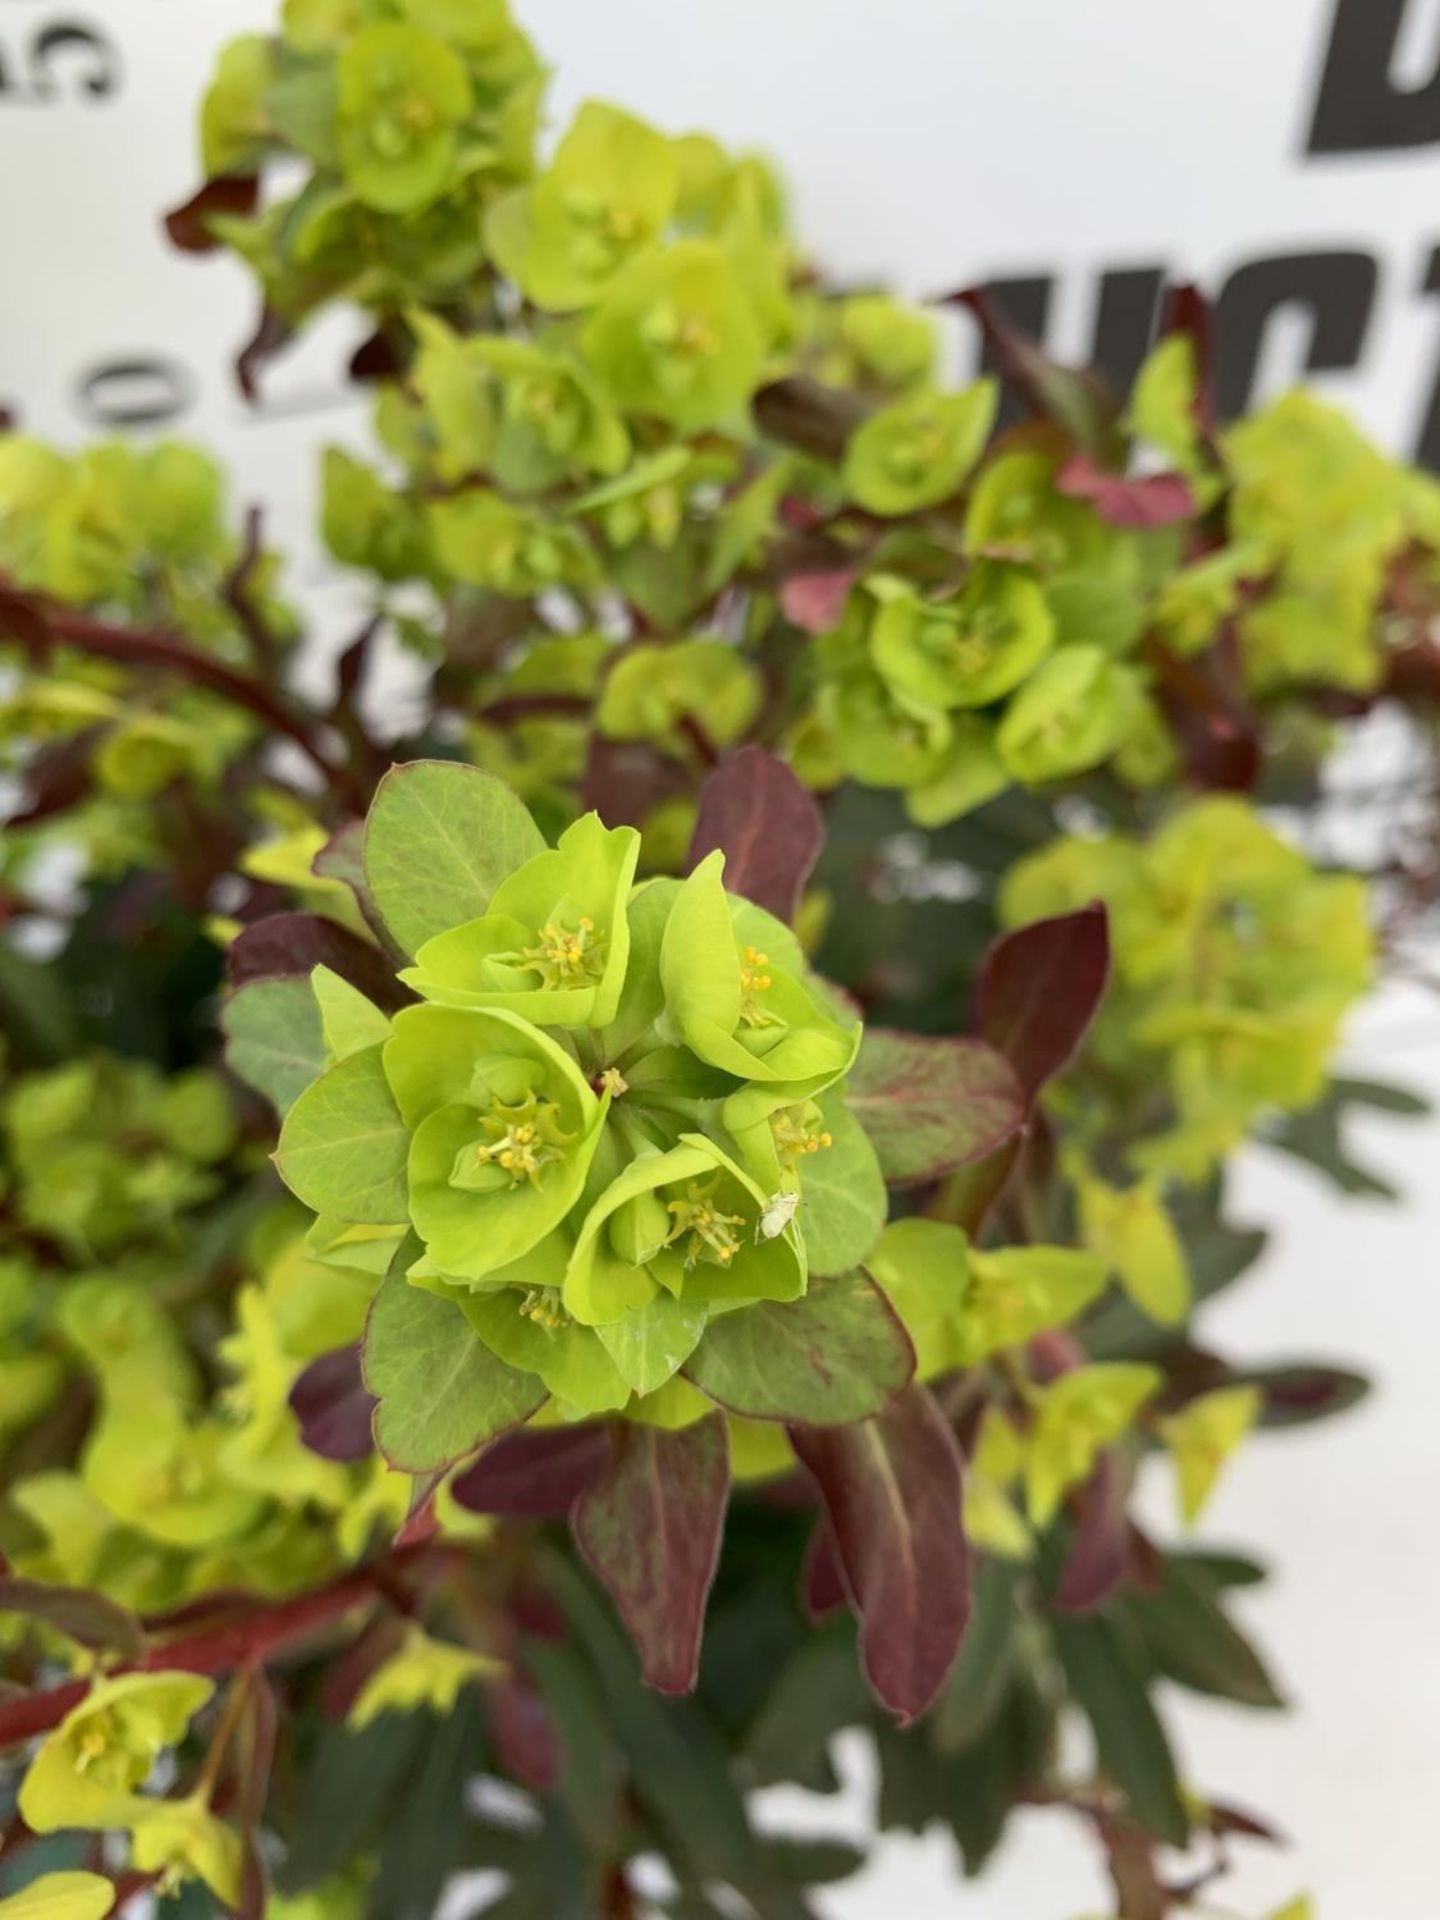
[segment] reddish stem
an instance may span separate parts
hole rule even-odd
[[[0,622],[9,616],[9,635],[36,657],[46,644],[69,646],[96,657],[172,673],[215,692],[257,716],[271,730],[295,742],[333,786],[340,771],[320,745],[314,724],[281,701],[268,687],[221,660],[201,652],[177,636],[167,632],[115,626],[22,592],[0,579]]]
[[[362,1570],[327,1587],[260,1609],[246,1618],[150,1649],[140,1661],[118,1668],[117,1672],[186,1672],[217,1675],[252,1662],[259,1664],[268,1655],[333,1622],[356,1605],[377,1599],[377,1568]],[[0,1747],[50,1731],[87,1697],[91,1683],[87,1678],[0,1704]]]

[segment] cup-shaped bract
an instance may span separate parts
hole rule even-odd
[[[797,1299],[806,1286],[803,1243],[791,1225],[768,1237],[764,1230],[768,1195],[743,1168],[706,1137],[687,1132],[670,1151],[640,1155],[607,1187],[584,1219],[565,1275],[564,1300],[567,1311],[582,1322],[604,1326],[664,1292],[690,1305],[708,1308]]]
[[[413,24],[382,20],[362,29],[349,44],[338,62],[338,142],[342,166],[352,191],[366,204],[387,213],[416,212],[434,203],[451,182],[456,161],[457,129],[472,107],[471,86],[462,61],[445,41]]]
[[[505,1009],[537,1025],[605,1027],[614,1019],[623,987],[629,951],[627,905],[641,842],[633,827],[607,829],[592,812],[567,829],[556,848],[533,857],[498,887],[486,915],[426,942],[403,979],[428,999],[443,1006]]]
[[[936,600],[927,599],[893,576],[878,576],[868,584],[879,605],[870,630],[870,655],[877,669],[896,691],[923,704],[943,708],[987,706],[1013,691],[1032,674],[1054,645],[1055,624],[1041,587],[1021,569],[992,563],[978,565],[958,593]]]
[[[668,1018],[686,1045],[702,1060],[742,1079],[793,1086],[795,1099],[818,1094],[846,1073],[858,1050],[859,1034],[832,1018],[780,948],[782,941],[793,950],[793,938],[772,921],[778,941],[763,930],[768,917],[751,910],[738,916],[767,941],[764,948],[736,926],[735,905],[723,886],[724,855],[708,854],[680,888],[665,929],[660,962]]]
[[[213,1682],[202,1676],[178,1673],[134,1674],[98,1681],[41,1744],[19,1789],[18,1808],[28,1827],[38,1834],[68,1829],[97,1830],[128,1825],[147,1804],[139,1795],[162,1751],[180,1742],[195,1714],[215,1692]]]
[[[580,1196],[606,1111],[569,1052],[514,1012],[423,1005],[402,1010],[384,1047],[385,1072],[401,1115],[412,1134],[408,1157],[409,1217],[439,1271],[461,1280],[479,1281],[523,1257],[554,1231]]]

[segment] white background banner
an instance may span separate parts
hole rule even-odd
[[[1003,0],[746,0],[681,8],[672,0],[529,0],[521,15],[556,68],[556,111],[593,92],[627,103],[674,131],[697,125],[772,154],[794,185],[798,229],[823,265],[846,278],[889,277],[918,293],[985,278],[1010,284],[1010,303],[1063,353],[1126,370],[1142,350],[1164,274],[1196,277],[1220,302],[1225,397],[1233,407],[1306,372],[1356,410],[1393,449],[1440,459],[1440,168],[1440,0]],[[322,410],[347,408],[336,376],[348,335],[317,342],[271,375],[267,413],[247,422],[231,390],[226,360],[251,320],[249,291],[234,267],[168,256],[156,218],[194,185],[193,109],[217,46],[232,33],[273,24],[276,0],[0,0],[0,397],[37,429],[71,440],[132,411],[171,409],[175,428],[220,443],[247,483],[291,487],[298,442],[314,438]]]

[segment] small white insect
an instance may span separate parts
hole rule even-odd
[[[770,1240],[782,1234],[794,1218],[802,1201],[798,1192],[781,1190],[768,1199],[757,1225],[756,1238]]]

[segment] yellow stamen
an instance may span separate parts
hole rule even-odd
[[[604,973],[605,939],[596,933],[593,919],[582,915],[574,932],[551,921],[540,930],[539,945],[522,951],[521,959],[540,974],[544,989],[559,989],[598,981]]]
[[[565,1150],[572,1137],[557,1125],[558,1105],[553,1101],[540,1101],[532,1090],[524,1100],[511,1106],[497,1100],[481,1123],[490,1140],[477,1144],[474,1151],[477,1166],[495,1165],[510,1175],[512,1187],[526,1180],[538,1188],[546,1168],[565,1159]]]
[[[728,1268],[742,1242],[734,1229],[744,1229],[747,1224],[744,1216],[726,1214],[716,1206],[713,1198],[719,1175],[705,1184],[692,1182],[687,1186],[686,1199],[667,1202],[667,1210],[675,1221],[664,1243],[668,1247],[686,1235],[685,1266],[690,1268],[702,1260]]]

